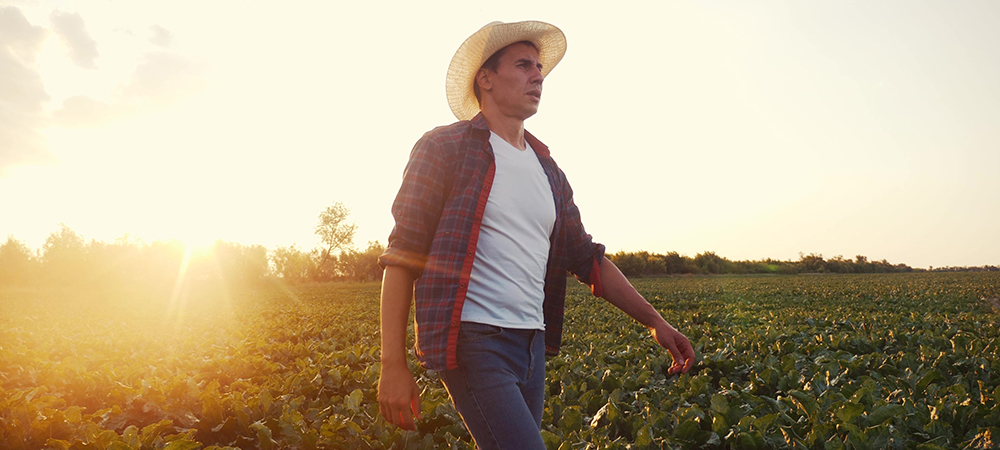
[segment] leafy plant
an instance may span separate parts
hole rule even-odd
[[[581,287],[572,288],[568,297],[563,352],[547,361],[547,395],[542,434],[548,448],[564,450],[587,448],[995,448],[1000,418],[1000,339],[995,313],[982,299],[996,297],[1000,273],[980,272],[805,276],[679,277],[635,280],[638,290],[691,340],[700,358],[690,374],[669,376],[670,356],[650,339],[647,331]],[[158,293],[9,288],[0,290],[0,447],[14,449],[228,449],[388,449],[473,448],[472,441],[435,374],[416,367],[424,414],[415,432],[398,430],[381,419],[375,397],[379,368],[378,285],[373,283],[251,287],[237,291],[214,285],[188,291]]]

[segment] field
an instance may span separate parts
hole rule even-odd
[[[578,285],[570,289],[563,353],[547,362],[548,395],[542,432],[551,449],[618,448],[1000,448],[1000,333],[996,324],[999,273],[922,273],[875,275],[682,277],[634,280],[639,289],[694,344],[701,359],[689,375],[666,376],[670,356],[654,346],[646,331]],[[425,415],[416,432],[399,431],[381,421],[375,400],[378,374],[378,286],[374,284],[333,284],[295,288],[209,289],[169,293],[0,289],[0,448],[110,449],[291,448],[471,448],[469,438],[435,374],[416,368]]]

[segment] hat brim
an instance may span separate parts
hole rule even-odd
[[[513,43],[530,40],[537,47],[542,68],[541,73],[544,78],[564,56],[566,49],[566,38],[560,29],[548,23],[536,21],[524,21],[510,23],[494,22],[486,25],[463,42],[451,60],[446,77],[446,93],[449,105],[452,111],[459,120],[469,120],[479,113],[480,108],[473,89],[476,74],[486,60],[496,52]]]

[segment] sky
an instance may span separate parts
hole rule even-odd
[[[293,245],[309,250],[319,243],[313,231],[320,211],[337,201],[347,205],[358,228],[355,245],[385,241],[393,225],[390,209],[411,147],[424,132],[455,121],[444,96],[447,64],[462,41],[490,21],[542,20],[558,26],[567,35],[568,53],[547,78],[539,111],[525,127],[547,144],[572,185],[588,231],[611,251],[677,252],[692,257],[707,250],[730,259],[798,259],[800,253],[869,258],[920,267],[1000,265],[1000,3],[992,1],[770,2],[602,2],[426,2],[48,1],[0,0],[0,237],[11,235],[37,250],[62,222],[86,238],[110,242],[127,233],[147,242],[170,239],[206,246],[217,239],[269,247]]]

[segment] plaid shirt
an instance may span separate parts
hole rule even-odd
[[[481,113],[469,121],[463,121],[429,131],[416,143],[404,172],[402,184],[392,206],[395,225],[389,237],[387,249],[379,258],[380,266],[401,265],[415,275],[415,321],[417,357],[426,368],[437,371],[456,368],[456,349],[461,316],[476,250],[480,227],[494,177],[495,163],[486,122]],[[534,150],[549,181],[557,212],[551,242],[545,277],[543,309],[547,355],[558,354],[561,342],[567,270],[590,286],[594,295],[602,296],[599,262],[603,260],[605,246],[594,242],[584,229],[567,180],[550,155],[548,148],[526,131],[525,138]]]

